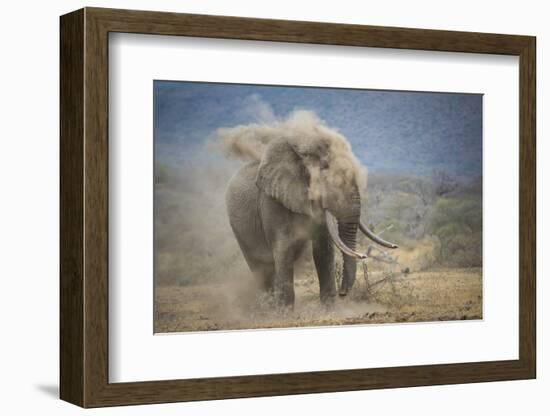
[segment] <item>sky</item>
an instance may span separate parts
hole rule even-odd
[[[170,81],[154,81],[154,137],[156,162],[171,166],[189,163],[205,155],[202,151],[207,143],[212,141],[218,128],[253,123],[270,123],[284,119],[295,109],[313,110],[329,127],[337,130],[349,140],[354,153],[372,173],[428,175],[437,170],[460,176],[480,176],[482,172],[482,94],[414,92],[304,87],[297,87]]]

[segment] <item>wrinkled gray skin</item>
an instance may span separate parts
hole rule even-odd
[[[321,141],[305,150],[299,149],[286,139],[278,139],[269,143],[260,162],[249,163],[241,168],[230,181],[226,195],[227,210],[230,223],[248,266],[266,292],[273,293],[277,305],[289,307],[294,306],[294,264],[305,248],[308,241],[312,241],[313,257],[319,280],[321,302],[328,304],[334,301],[337,292],[334,261],[334,247],[328,232],[324,209],[330,211],[338,221],[338,232],[343,242],[351,249],[356,248],[356,237],[361,207],[359,191],[354,180],[346,189],[339,187],[338,191],[343,198],[331,198],[329,186],[323,199],[311,200],[308,194],[310,178],[306,165],[327,169],[330,162],[329,146]],[[343,275],[340,294],[344,296],[353,285],[356,273],[356,259],[344,254]],[[345,204],[337,203],[337,199],[346,200]]]

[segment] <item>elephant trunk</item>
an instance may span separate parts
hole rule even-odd
[[[357,231],[359,229],[370,239],[376,243],[385,247],[394,249],[398,247],[396,244],[386,241],[372,231],[360,219],[361,203],[359,192],[355,188],[351,195],[347,200],[346,206],[342,208],[333,210],[329,208],[325,210],[325,216],[330,237],[343,254],[343,264],[342,279],[339,291],[339,296],[346,296],[349,290],[351,290],[356,279],[357,259],[364,260],[367,256],[356,251],[357,241]],[[337,216],[332,215],[333,211]]]
[[[361,203],[359,193],[357,191],[350,197],[349,204],[344,214],[338,219],[338,232],[342,240],[346,246],[355,251],[357,244],[357,231],[359,227],[360,219]],[[341,284],[339,290],[339,296],[346,296],[348,292],[352,288],[356,278],[356,272],[357,268],[356,257],[343,254],[343,268]]]
[[[340,296],[345,296],[352,288],[356,278],[357,259],[365,259],[366,255],[356,251],[357,241],[357,231],[359,229],[370,239],[376,243],[385,247],[394,249],[398,247],[396,244],[386,241],[372,231],[362,222],[360,217],[361,207],[361,202],[359,193],[355,187],[350,197],[346,201],[346,206],[333,209],[329,208],[325,210],[325,217],[330,237],[343,254],[343,266],[342,279],[339,291]]]

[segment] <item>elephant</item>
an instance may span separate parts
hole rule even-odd
[[[247,264],[262,289],[273,296],[276,305],[293,309],[295,300],[294,285],[294,266],[310,240],[313,260],[318,276],[321,304],[332,305],[337,297],[334,245],[343,253],[342,278],[338,292],[339,296],[346,296],[354,284],[358,260],[366,259],[366,255],[356,250],[358,229],[376,243],[388,248],[397,248],[396,244],[384,240],[368,228],[360,218],[361,208],[360,187],[362,170],[347,141],[343,136],[327,127],[317,126],[312,132],[304,133],[293,131],[269,139],[258,159],[243,165],[230,180],[225,194],[226,206],[230,225]]]

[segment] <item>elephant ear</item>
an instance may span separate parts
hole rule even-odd
[[[308,182],[309,182],[307,170],[300,157],[286,140],[275,140],[268,145],[262,158],[258,171],[256,182],[257,186],[266,193],[277,200],[290,210],[296,213],[307,215],[311,215],[311,202],[308,196]]]

